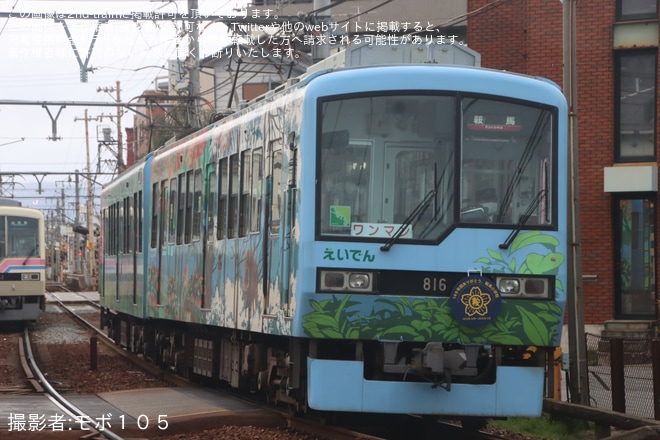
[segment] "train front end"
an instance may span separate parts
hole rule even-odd
[[[346,70],[317,77],[307,86],[305,106],[315,116],[306,118],[298,146],[300,166],[299,244],[292,264],[297,303],[292,325],[293,336],[307,338],[309,346],[306,367],[308,405],[317,410],[386,413],[406,413],[479,417],[540,416],[553,349],[560,345],[566,298],[568,244],[567,229],[566,102],[555,84],[538,79],[487,70],[426,65]]]
[[[37,319],[45,306],[45,256],[44,233],[44,218],[42,213],[35,209],[7,205],[0,201],[0,322],[21,321],[33,321]]]

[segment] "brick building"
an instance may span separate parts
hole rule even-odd
[[[580,218],[585,324],[600,325],[612,320],[657,321],[657,264],[656,257],[657,192],[658,128],[658,9],[656,0],[579,0],[576,7],[576,51]],[[546,77],[562,85],[563,78],[562,37],[563,2],[543,0],[512,0],[501,2],[489,0],[468,0],[468,11],[480,11],[468,17],[467,40],[471,48],[481,53],[481,66]]]

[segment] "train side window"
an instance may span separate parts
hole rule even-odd
[[[126,213],[125,208],[125,200],[121,200],[121,202],[118,202],[118,217],[117,226],[118,224],[117,232],[117,247],[118,255],[125,252],[125,237],[126,233],[125,228],[125,217]]]
[[[115,202],[117,203],[113,204],[112,211],[111,223],[112,227],[112,255],[118,255],[119,251],[119,202]]]
[[[119,243],[120,229],[120,206],[119,202],[114,204],[114,210],[112,218],[113,228],[112,227],[113,232],[113,236],[112,243],[113,241],[112,251],[113,251],[112,255],[118,255],[120,247]]]
[[[126,253],[126,243],[125,245],[126,237],[126,225],[125,227],[126,218],[128,214],[126,208],[126,202],[125,198],[118,203],[119,207],[118,228],[118,235],[117,239],[118,243],[118,255]]]
[[[132,251],[139,252],[138,244],[139,242],[139,215],[138,194],[134,193],[130,200],[131,206],[131,241],[130,246]]]
[[[121,206],[118,201],[115,205],[115,210],[113,218],[114,229],[113,246],[114,255],[119,255],[120,249],[120,239],[121,233],[120,229],[121,221]]]
[[[207,221],[205,239],[210,239],[212,236],[212,231],[214,231],[216,215],[216,209],[217,185],[218,185],[216,172],[212,164],[207,168],[209,169],[208,176],[208,190],[207,207],[206,211],[207,215]]]
[[[263,148],[258,148],[254,150],[252,157],[252,174],[251,179],[252,183],[251,194],[252,199],[250,229],[251,232],[258,232],[260,228],[260,222],[262,211],[262,198],[263,190],[262,192],[263,178]]]
[[[113,203],[110,207],[110,249],[107,255],[117,255],[117,229],[118,225],[117,220],[119,214],[118,213],[119,208],[118,208],[116,203]]]
[[[101,220],[100,218],[102,235],[103,251],[104,255],[108,254],[107,246],[109,245],[108,232],[107,209],[101,209]],[[0,257],[4,256],[3,249],[4,243],[2,223],[2,219],[0,216]],[[100,292],[102,295],[102,288]]]
[[[141,190],[136,193],[135,199],[136,223],[136,248],[137,252],[142,252],[143,250],[142,246],[143,234],[142,232],[143,224],[142,191]]]
[[[192,234],[192,240],[199,240],[200,238],[201,219],[202,193],[202,173],[201,169],[197,169],[194,173],[193,205]]]
[[[106,230],[107,244],[105,247],[104,251],[106,255],[114,255],[114,235],[113,231],[115,230],[114,225],[114,205],[109,205],[107,209]]]
[[[243,151],[241,154],[241,170],[240,191],[239,214],[239,237],[243,237],[247,235],[250,213],[250,191],[251,187],[250,183],[251,159],[251,151]]]
[[[159,229],[159,246],[163,246],[166,242],[167,233],[168,209],[169,203],[168,199],[169,193],[169,188],[167,180],[163,180],[160,184],[160,202],[159,206],[160,214],[159,212],[160,219],[158,227]]]
[[[170,189],[169,212],[169,243],[174,244],[176,237],[176,227],[177,223],[176,219],[178,194],[177,191],[177,179],[173,178],[170,182]]]
[[[134,242],[134,220],[133,197],[131,196],[124,199],[125,206],[124,229],[125,227],[124,244],[124,248],[126,253],[130,253],[134,250],[133,246]]]
[[[6,255],[6,245],[5,226],[5,218],[4,216],[0,216],[0,258],[5,257]]]
[[[230,155],[229,198],[228,215],[227,234],[228,238],[236,238],[236,228],[238,209],[239,179],[239,161],[238,154]]]
[[[272,176],[272,181],[271,220],[270,224],[271,234],[278,234],[280,227],[281,206],[282,200],[282,163],[283,159],[281,150],[273,151]]]
[[[157,244],[159,217],[160,190],[159,183],[154,183],[152,187],[151,225],[150,238],[150,247],[155,248]]]
[[[183,243],[183,235],[185,223],[186,192],[185,183],[185,173],[181,173],[178,177],[178,206],[176,222],[176,244],[178,245]]]
[[[193,183],[193,171],[191,170],[186,173],[186,193],[185,216],[185,224],[184,243],[191,243],[192,230],[193,226],[192,218],[193,212],[193,190],[194,192]]]
[[[126,245],[127,228],[126,227],[126,220],[128,216],[127,203],[126,198],[123,198],[120,203],[119,214],[119,235],[118,239],[119,253],[124,254],[127,252]]]
[[[108,247],[110,243],[108,232],[108,208],[104,208],[106,209],[101,209],[101,237],[103,245],[102,249],[103,251],[103,255],[108,255]],[[4,244],[4,240],[2,240],[2,230],[0,230],[0,251],[2,250],[2,245]],[[0,252],[0,257],[4,255],[2,252]],[[2,223],[0,220],[0,226]]]
[[[115,204],[109,206],[108,211],[109,209],[108,216],[108,246],[105,252],[109,255],[115,255],[115,235],[116,231],[115,214],[116,210],[115,209]]]
[[[217,233],[217,238],[222,239],[226,237],[227,213],[228,191],[228,158],[224,158],[219,161],[218,184],[218,210]]]

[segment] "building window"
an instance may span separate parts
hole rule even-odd
[[[615,286],[616,319],[655,319],[656,315],[657,294],[656,289],[656,221],[655,194],[623,194],[614,198],[614,214]]]
[[[647,19],[653,19],[658,17],[657,0],[617,0],[617,5],[616,17],[617,21],[623,21]]]
[[[656,90],[657,52],[653,50],[640,50],[638,51],[625,51],[617,52],[615,56],[616,87],[615,114],[615,122],[616,162],[634,162],[655,161],[656,117]]]

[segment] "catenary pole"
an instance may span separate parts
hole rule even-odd
[[[571,402],[588,406],[589,400],[588,373],[586,355],[586,345],[584,329],[584,311],[582,277],[580,223],[579,168],[579,153],[578,144],[576,48],[576,6],[577,0],[561,0],[563,5],[563,86],[569,109],[568,138],[569,151],[568,212],[569,238],[571,242],[571,251],[568,256],[568,264],[569,272],[567,290],[567,303],[569,358],[569,385]]]

